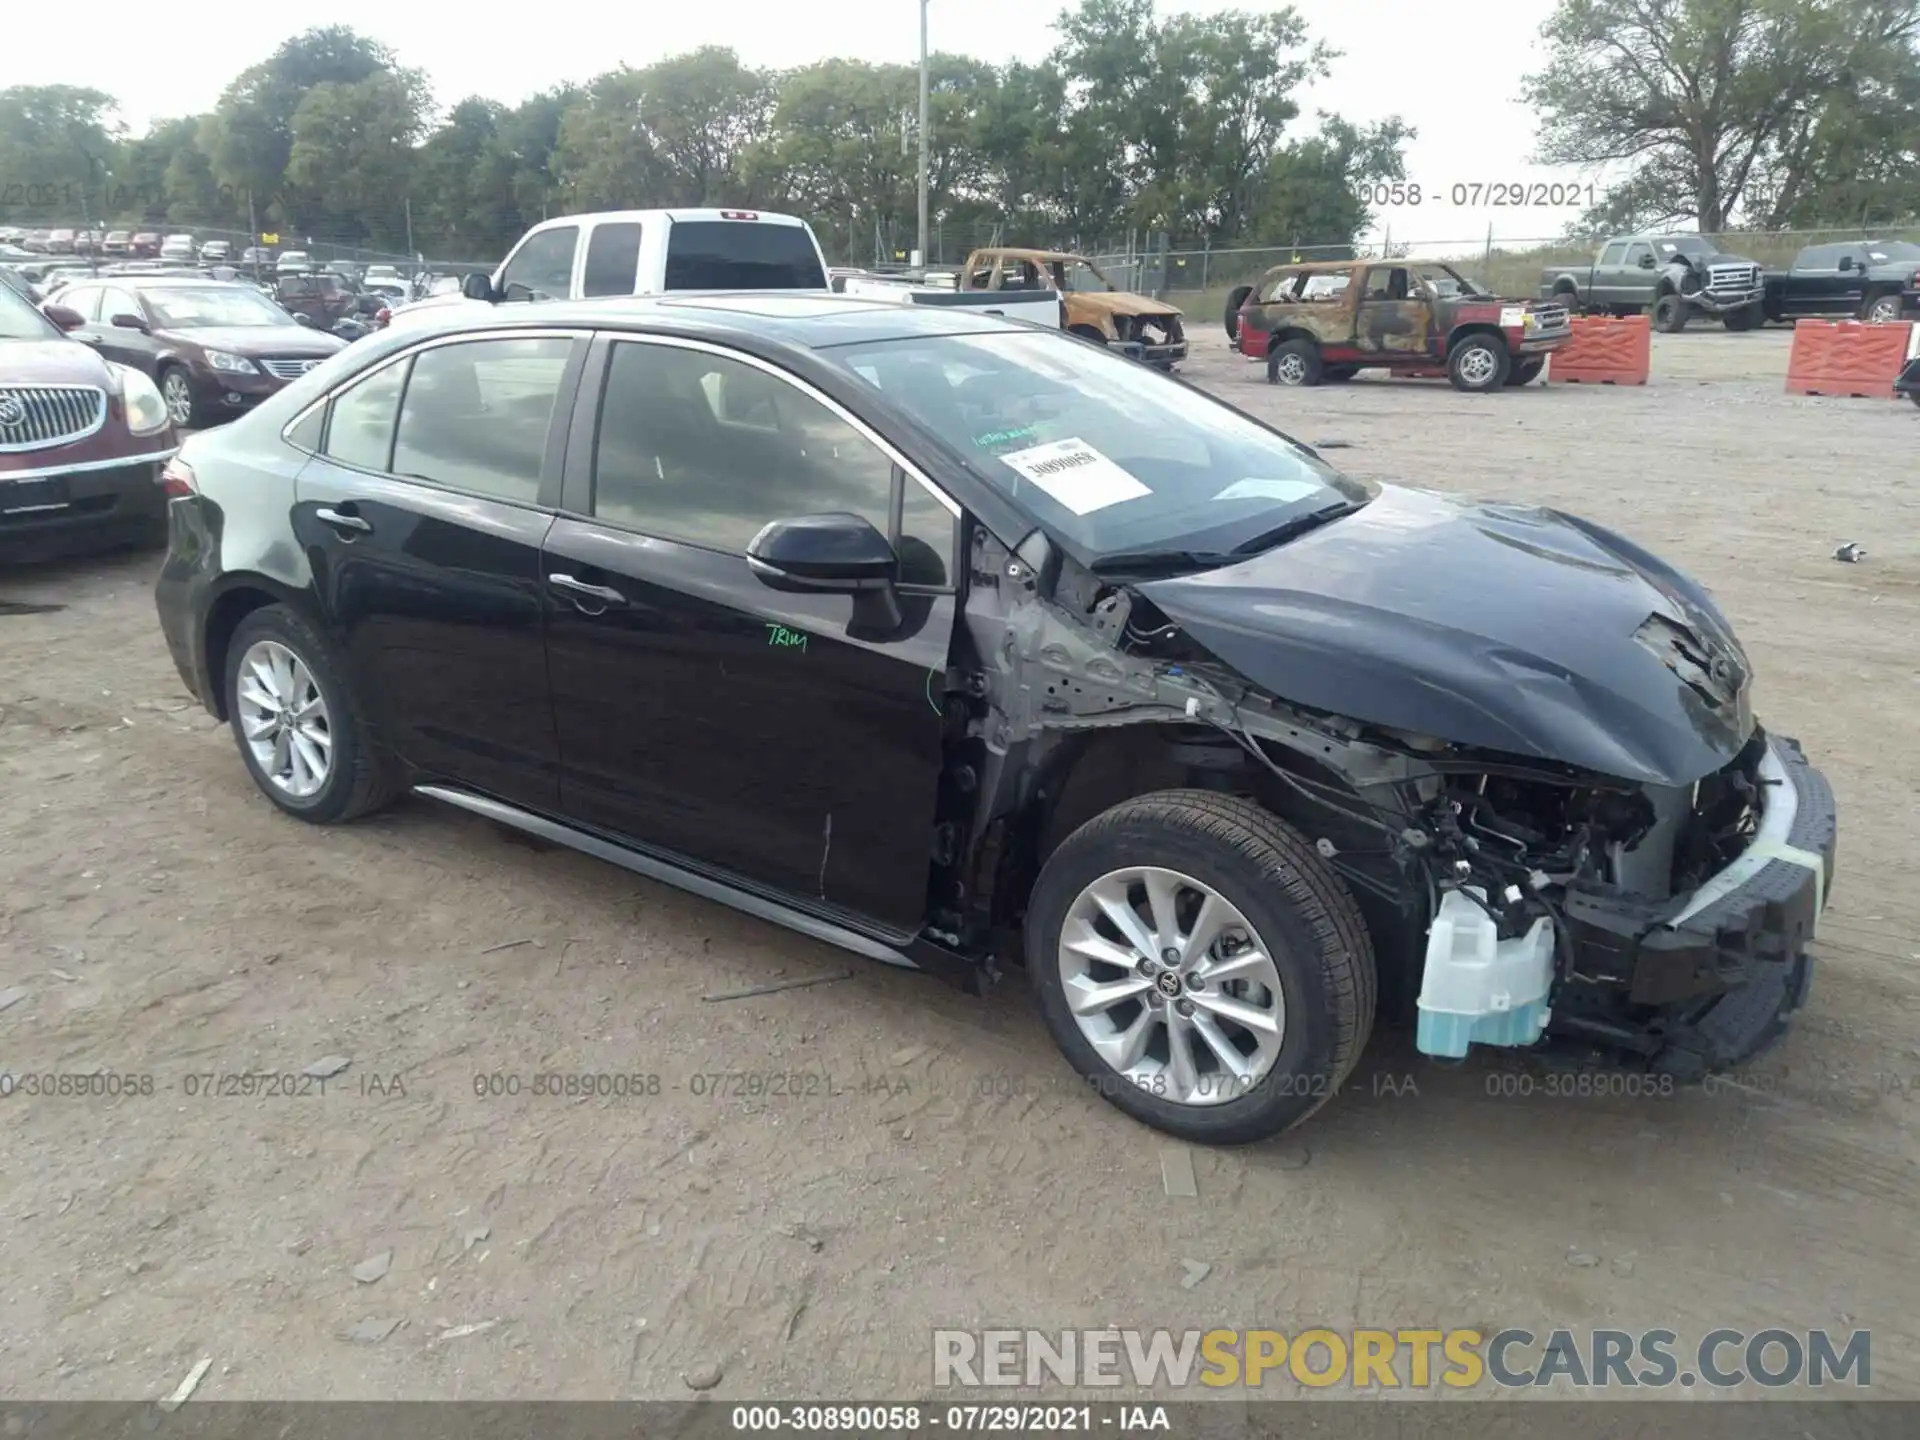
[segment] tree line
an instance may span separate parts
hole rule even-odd
[[[437,115],[428,77],[373,40],[336,25],[299,34],[231,82],[210,114],[162,120],[137,137],[115,128],[112,96],[68,85],[0,91],[0,178],[41,179],[43,201],[87,187],[93,213],[156,225],[250,228],[275,230],[382,248],[484,258],[550,214],[606,208],[730,205],[805,213],[834,252],[858,257],[911,247],[917,227],[918,67],[831,59],[781,72],[747,66],[731,48],[707,47],[641,68],[620,68],[510,106],[475,95]],[[1010,240],[1092,238],[1157,231],[1216,245],[1277,233],[1351,238],[1368,224],[1360,183],[1398,177],[1410,128],[1398,119],[1360,125],[1329,115],[1302,117],[1299,93],[1338,60],[1290,7],[1205,16],[1159,15],[1153,0],[1083,0],[1057,20],[1058,46],[1042,63],[997,65],[947,52],[930,58],[930,204],[942,233],[970,236],[999,223]]]
[[[29,86],[0,91],[0,223],[106,221],[153,226],[273,230],[373,248],[485,260],[540,218],[572,210],[730,204],[805,213],[837,257],[895,256],[915,243],[918,67],[831,59],[785,71],[749,67],[730,49],[714,46],[548,91],[511,107],[478,95],[438,110],[426,75],[369,38],[335,25],[301,33],[234,79],[210,113],[160,120],[138,135],[118,125],[114,97],[81,86]],[[1291,7],[1162,16],[1153,0],[1080,0],[1056,20],[1057,45],[1042,62],[999,65],[948,52],[930,58],[930,193],[937,231],[951,252],[996,229],[1009,241],[1094,243],[1160,231],[1177,245],[1350,244],[1369,224],[1373,181],[1404,179],[1402,153],[1416,132],[1399,117],[1368,123],[1302,111],[1302,91],[1341,62]],[[1630,174],[1575,224],[1576,232],[1696,222],[1703,230],[1861,225],[1920,215],[1920,0],[1560,0],[1545,27],[1546,61],[1520,91],[1538,115],[1537,160],[1576,167],[1624,166]],[[1439,31],[1425,40],[1466,85],[1476,82],[1470,35],[1455,54]]]

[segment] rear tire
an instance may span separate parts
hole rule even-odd
[[[379,746],[329,644],[303,616],[286,605],[269,605],[244,616],[228,644],[224,694],[229,722],[244,763],[261,791],[284,813],[312,824],[334,824],[354,819],[390,804],[398,789],[393,766]],[[277,709],[290,717],[305,713],[306,723],[267,725],[262,718]],[[324,765],[324,776],[315,784],[316,758]],[[264,760],[256,746],[272,751]],[[284,747],[278,736],[289,731]]]
[[[1657,298],[1653,312],[1653,328],[1663,333],[1672,334],[1680,333],[1685,329],[1689,316],[1689,306],[1677,293],[1667,293]]]
[[[1466,337],[1454,346],[1448,357],[1448,377],[1455,389],[1468,393],[1491,393],[1504,387],[1511,371],[1511,358],[1504,340],[1483,334],[1474,334]]]
[[[1270,349],[1267,365],[1267,383],[1293,387],[1308,387],[1320,385],[1324,375],[1324,366],[1318,345],[1310,339],[1292,339]]]
[[[1069,1063],[1112,1104],[1149,1126],[1198,1144],[1241,1144],[1268,1138],[1303,1121],[1339,1091],[1361,1056],[1374,1018],[1377,978],[1370,937],[1352,896],[1307,842],[1279,818],[1250,801],[1207,790],[1153,793],[1115,806],[1074,831],[1048,859],[1030,896],[1025,931],[1026,962],[1044,1021]],[[1229,917],[1219,937],[1188,954],[1206,907],[1218,904]],[[1133,920],[1123,931],[1097,897],[1119,894]],[[1148,880],[1162,890],[1166,922],[1155,918]],[[1163,949],[1148,958],[1127,931]],[[1231,1071],[1214,1040],[1236,1053]],[[1229,964],[1236,974],[1215,979],[1211,973]],[[1179,1065],[1175,1045],[1191,1062]]]
[[[1866,323],[1885,324],[1898,323],[1902,318],[1904,304],[1901,295],[1894,293],[1872,297],[1864,304],[1861,317]]]

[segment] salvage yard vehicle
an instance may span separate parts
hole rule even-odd
[[[176,441],[162,398],[144,374],[109,362],[65,333],[78,327],[79,317],[55,303],[40,312],[12,284],[0,284],[0,560],[42,559],[82,550],[156,541],[165,533],[165,508],[159,480],[159,465],[174,454]]]
[[[1168,371],[1188,357],[1182,310],[1149,296],[1121,291],[1087,258],[1068,252],[1000,247],[979,249],[970,254],[960,272],[960,290],[1001,294],[1038,292],[1058,296],[1062,305],[1062,328],[1089,341],[1115,348],[1135,359]]]
[[[59,299],[79,320],[74,333],[113,360],[143,372],[157,384],[173,423],[182,428],[210,425],[244,412],[344,347],[346,341],[305,327],[248,283],[209,281],[193,277],[135,275],[79,282],[60,291]]]
[[[1627,539],[1577,517],[1351,480],[1311,449],[1202,392],[1067,335],[956,310],[816,295],[730,294],[448,309],[418,328],[369,337],[225,429],[191,437],[166,471],[172,531],[155,603],[182,681],[232,732],[246,771],[280,811],[316,825],[352,820],[411,790],[882,961],[984,987],[1023,962],[1051,1036],[1093,1089],[1144,1122],[1200,1143],[1251,1142],[1301,1121],[1340,1090],[1383,1007],[1419,1017],[1417,1044],[1436,1056],[1562,1037],[1682,1078],[1744,1059],[1776,1035],[1807,992],[1809,941],[1833,876],[1835,805],[1798,746],[1755,723],[1747,657],[1707,591]]]
[[[1491,296],[1446,264],[1397,260],[1343,260],[1279,265],[1268,271],[1257,285],[1241,288],[1231,330],[1243,355],[1266,360],[1269,383],[1301,387],[1348,380],[1365,368],[1384,368],[1392,372],[1422,371],[1444,366],[1454,388],[1474,393],[1528,384],[1540,375],[1551,353],[1571,337],[1567,310],[1556,304]]]
[[[690,291],[829,290],[825,260],[811,226],[796,216],[748,210],[685,209],[602,212],[555,217],[529,229],[493,274],[469,273],[451,294],[439,294],[390,311],[389,324],[410,324],[466,303],[630,296]]]
[[[1852,316],[1869,323],[1892,323],[1920,317],[1920,245],[1901,241],[1863,240],[1807,246],[1797,255],[1790,270],[1764,273],[1766,319],[1781,321],[1810,317]]]
[[[1766,289],[1761,267],[1750,259],[1721,252],[1710,238],[1694,234],[1614,237],[1603,243],[1591,267],[1546,267],[1540,294],[1580,313],[1632,316],[1651,309],[1654,329],[1678,334],[1696,314],[1720,318],[1728,330],[1748,330],[1763,321]]]

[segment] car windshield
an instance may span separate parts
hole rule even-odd
[[[1660,241],[1657,248],[1665,255],[1677,253],[1693,257],[1704,257],[1714,253],[1713,247],[1700,237],[1680,237]]]
[[[289,315],[250,288],[213,286],[203,288],[151,289],[145,293],[158,318],[162,329],[183,329],[210,327],[259,327],[296,324]]]
[[[1431,264],[1417,267],[1416,273],[1441,297],[1473,296],[1483,293],[1476,284],[1444,264]]]
[[[1090,262],[1080,257],[1068,260],[1051,262],[1051,269],[1056,286],[1063,291],[1078,293],[1100,293],[1112,291],[1115,286]]]
[[[1167,561],[1209,565],[1309,516],[1365,502],[1372,493],[1306,450],[1199,391],[1119,356],[1054,334],[998,332],[988,334],[912,338],[828,348],[822,351],[928,427],[967,467],[1012,498],[1089,563],[1107,559],[1115,573],[1130,568],[1125,559],[1152,554]]]
[[[60,333],[28,300],[9,285],[0,284],[0,340],[46,340]]]

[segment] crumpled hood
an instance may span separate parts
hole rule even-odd
[[[1142,295],[1123,292],[1094,292],[1072,292],[1066,297],[1071,307],[1084,307],[1104,314],[1134,316],[1182,315],[1178,308]]]
[[[1562,763],[1633,781],[1685,785],[1727,764],[1751,733],[1749,664],[1717,606],[1698,584],[1612,532],[1553,510],[1466,502],[1422,491],[1387,487],[1362,510],[1237,565],[1135,586],[1201,645],[1259,689],[1302,706],[1453,742]],[[1668,661],[1676,634],[1683,641],[1677,668]]]

